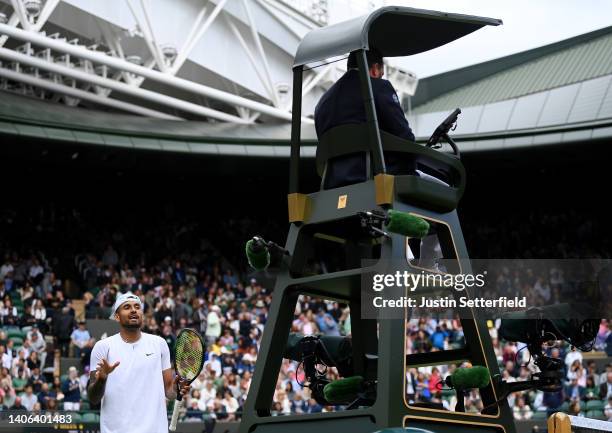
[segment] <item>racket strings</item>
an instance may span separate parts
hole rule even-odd
[[[177,339],[176,346],[176,369],[178,374],[185,379],[192,380],[196,378],[200,371],[204,358],[204,348],[201,339],[195,333],[187,332],[182,332]]]

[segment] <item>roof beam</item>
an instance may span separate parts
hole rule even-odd
[[[283,18],[278,11],[273,9],[270,5],[262,0],[257,0],[261,7],[262,7],[280,23],[284,27],[293,34],[300,40],[303,38],[304,34],[300,34],[295,28],[288,24],[286,19]]]
[[[182,46],[177,53],[177,59],[179,54],[187,49],[191,45],[192,41],[195,36],[197,31],[200,27],[202,21],[206,14],[207,10],[208,4],[205,4],[197,16],[192,25],[188,35],[184,42]],[[176,60],[172,63],[176,63]]]
[[[84,100],[109,107],[136,114],[160,119],[175,120],[183,120],[182,118],[174,116],[154,110],[126,102],[101,96],[81,89],[71,87],[38,77],[27,74],[21,73],[5,68],[0,68],[0,76],[11,80],[27,84],[53,92]]]
[[[243,7],[247,16],[249,22],[253,40],[258,51],[262,62],[266,78],[268,82],[268,86],[272,93],[272,101],[277,108],[280,104],[278,96],[274,88],[274,84],[272,79],[268,62],[259,35],[258,29],[254,20],[247,0],[242,0]]]
[[[165,72],[167,68],[160,50],[154,38],[153,32],[146,11],[146,6],[141,1],[142,8],[145,15],[145,20],[143,23],[137,14],[130,0],[125,0],[126,3],[138,27],[143,34],[143,38],[160,71]]]
[[[25,64],[66,76],[68,76],[83,82],[95,84],[103,87],[112,89],[126,94],[198,115],[212,118],[223,121],[244,124],[250,123],[248,121],[239,117],[205,107],[155,92],[131,86],[128,84],[113,80],[55,63],[20,53],[4,48],[0,48],[0,58]]]
[[[250,50],[240,32],[235,25],[227,15],[223,15],[226,23],[242,47],[248,58],[260,81],[266,90],[270,99],[270,100],[274,100],[274,89],[270,87],[270,84],[265,78],[262,74],[256,61],[251,50]]]
[[[218,100],[231,105],[239,105],[272,117],[284,120],[291,121],[291,112],[210,87],[184,79],[146,68],[102,53],[90,51],[84,47],[73,45],[35,33],[29,32],[0,23],[0,32],[21,40],[27,41],[98,63],[107,65],[117,69],[133,73],[164,84],[206,97]],[[302,123],[312,124],[313,120],[302,116]]]
[[[321,25],[317,23],[309,17],[288,6],[277,0],[262,0],[274,8],[280,11],[310,29],[313,29]]]
[[[11,0],[12,5],[15,13],[16,14],[23,29],[27,30],[31,30],[31,24],[28,18],[27,13],[25,9],[21,0]]]
[[[57,6],[60,2],[60,0],[47,0],[44,5],[42,10],[35,23],[32,27],[32,31],[40,31],[51,15]]]
[[[169,71],[174,76],[182,66],[197,43],[208,29],[226,4],[227,0],[221,0],[216,6],[206,20],[199,29],[180,51],[174,61],[172,66]]]
[[[321,71],[317,70],[316,75],[309,81],[307,85],[304,86],[303,91],[303,95],[307,94],[318,84],[320,80],[324,78],[336,65],[335,63],[330,63],[332,64],[326,65]]]
[[[16,27],[19,22],[19,18],[15,12],[11,15],[11,16],[6,25],[13,27]],[[5,43],[9,36],[5,35],[1,35],[3,36],[0,36],[0,47],[2,47]]]

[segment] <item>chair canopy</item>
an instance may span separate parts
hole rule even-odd
[[[407,56],[434,49],[464,36],[486,25],[499,25],[503,22],[497,19],[404,7],[389,6],[378,9],[367,15],[310,31],[303,39],[298,47],[294,61],[295,67],[342,55],[360,49],[368,49],[373,46],[385,57]]]

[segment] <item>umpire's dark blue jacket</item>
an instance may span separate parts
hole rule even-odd
[[[328,130],[338,125],[365,123],[366,117],[365,110],[361,93],[359,72],[355,69],[351,69],[340,78],[321,98],[315,109],[314,115],[316,132],[319,138]],[[394,88],[388,80],[375,78],[371,78],[372,87],[379,126],[381,130],[414,142],[414,135],[405,117]],[[325,187],[330,188],[365,181],[365,158],[360,154],[340,157],[328,164]],[[390,173],[394,172],[395,158],[390,155],[385,158]]]

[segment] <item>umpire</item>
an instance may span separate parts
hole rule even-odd
[[[319,139],[329,130],[340,125],[366,123],[365,109],[361,92],[359,73],[357,67],[356,53],[352,52],[348,57],[346,73],[322,96],[315,109],[314,115],[316,132]],[[414,141],[415,137],[405,117],[395,90],[390,82],[382,78],[384,74],[383,58],[374,48],[366,53],[379,128],[384,131],[410,141]],[[365,181],[365,156],[357,154],[339,157],[328,165],[328,173],[326,177],[325,188],[332,188],[344,185]],[[395,161],[396,156],[386,155],[387,164],[391,174],[394,170],[394,166],[398,166],[399,161]],[[414,170],[409,169],[408,175]]]

